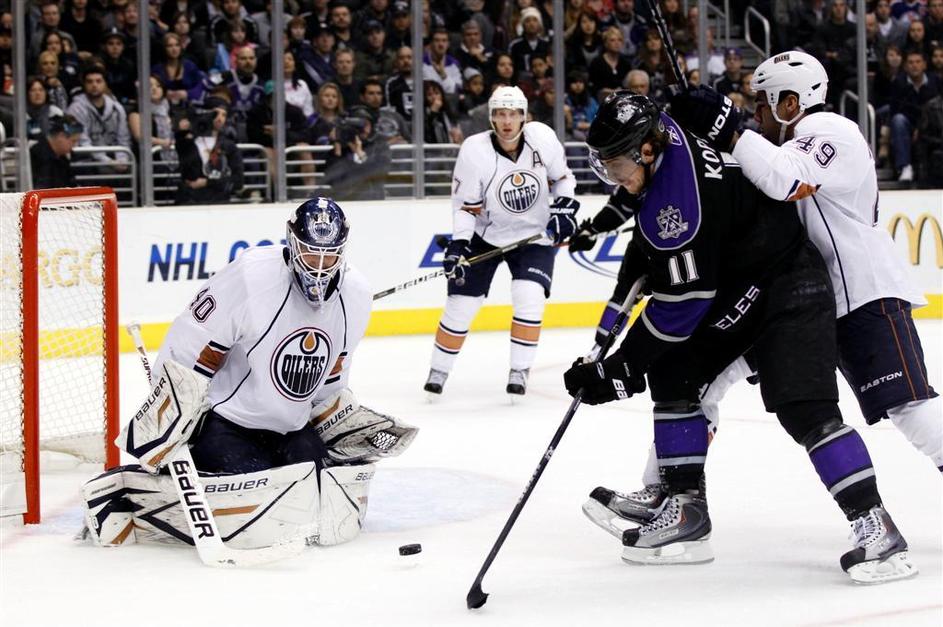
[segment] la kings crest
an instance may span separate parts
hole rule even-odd
[[[521,214],[532,208],[540,195],[541,187],[540,181],[533,172],[526,170],[516,170],[504,176],[499,185],[497,191],[497,197],[502,206],[508,211],[515,214]]]
[[[272,355],[270,369],[271,379],[277,390],[288,399],[294,401],[303,401],[309,399],[325,378],[332,365],[333,346],[329,335],[319,328],[305,327],[293,331],[279,342]]]

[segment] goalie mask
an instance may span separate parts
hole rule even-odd
[[[618,90],[607,97],[603,102],[588,131],[586,142],[589,149],[589,162],[595,174],[604,182],[611,185],[618,185],[617,178],[610,173],[605,162],[623,156],[639,166],[643,165],[641,152],[643,144],[650,141],[657,146],[664,142],[654,141],[659,135],[664,135],[665,127],[656,104],[649,98],[627,90]],[[646,166],[646,179],[650,176],[650,166]]]
[[[343,210],[330,198],[319,197],[305,202],[297,208],[287,222],[287,260],[297,285],[310,304],[319,306],[330,299],[340,288],[345,270],[344,253],[349,231],[349,224]]]

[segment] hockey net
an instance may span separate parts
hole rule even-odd
[[[118,454],[113,443],[118,423],[117,271],[117,213],[114,193],[108,188],[75,188],[0,195],[0,517],[23,513],[25,523],[39,522],[40,448],[111,467],[118,464]]]

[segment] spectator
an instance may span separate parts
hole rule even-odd
[[[408,143],[411,138],[411,130],[405,119],[391,107],[383,107],[383,86],[377,79],[366,79],[361,86],[361,104],[366,107],[367,111],[370,115],[374,131],[378,137],[385,139],[388,144]]]
[[[587,83],[589,75],[583,70],[577,69],[570,71],[567,77],[567,91],[565,99],[565,105],[569,110],[568,118],[569,122],[568,127],[570,139],[578,141],[585,141],[588,130],[598,110],[598,102],[590,95]],[[647,83],[647,74],[636,70],[628,73],[627,81],[634,71],[643,74]]]
[[[62,71],[59,66],[58,59],[56,55],[50,51],[44,51],[40,53],[38,66],[40,74],[39,75],[43,82],[48,95],[48,100],[50,104],[56,106],[63,111],[67,109],[70,99],[64,83],[65,78]]]
[[[906,52],[903,74],[898,76],[891,88],[890,108],[891,146],[895,165],[899,171],[898,182],[912,182],[914,177],[911,152],[913,131],[917,128],[921,113],[921,107],[928,101],[939,94],[939,86],[935,77],[926,73],[926,61],[924,56],[916,51]]]
[[[233,21],[242,22],[245,29],[247,42],[258,43],[258,27],[252,19],[240,0],[220,0],[220,13],[213,17],[210,22],[210,31],[214,45],[224,42],[226,34],[230,29]]]
[[[288,38],[289,47],[294,47],[302,44],[307,43],[307,32],[306,23],[303,17],[299,16],[295,16],[286,22],[286,31]]]
[[[382,24],[375,20],[369,20],[364,23],[364,37],[361,48],[355,55],[355,78],[359,81],[369,78],[384,79],[392,73],[395,56],[394,52],[385,47],[386,32]]]
[[[902,22],[909,24],[911,22],[925,18],[926,8],[925,0],[894,0],[891,5],[891,15]]]
[[[847,0],[831,0],[828,9],[828,17],[817,30],[811,45],[816,55],[821,61],[827,72],[830,84],[834,86],[829,92],[828,100],[834,107],[838,103],[846,80],[852,73],[851,69],[854,63],[856,30],[855,25],[847,19],[848,9]]]
[[[482,74],[494,56],[494,50],[482,44],[482,33],[480,25],[475,20],[468,20],[462,26],[462,42],[455,58],[463,71],[472,68]]]
[[[402,48],[411,46],[411,16],[409,3],[401,0],[394,2],[391,11],[391,21],[387,30],[386,41],[386,46],[390,49],[396,51]]]
[[[455,58],[448,54],[449,44],[448,30],[440,29],[433,32],[431,41],[426,52],[423,57],[423,81],[435,81],[439,83],[446,94],[457,94],[461,91],[462,81],[461,68]]]
[[[344,113],[344,102],[339,88],[335,83],[329,82],[321,86],[318,91],[316,104],[317,118],[312,126],[310,135],[316,144],[332,144],[335,140],[335,130]]]
[[[334,35],[336,40],[336,46],[338,50],[345,49],[349,49],[354,50],[357,46],[357,42],[352,27],[352,16],[350,8],[341,1],[331,7],[330,12],[330,28]]]
[[[627,74],[623,83],[623,87],[632,91],[637,94],[646,96],[649,95],[651,84],[650,78],[647,72],[637,69],[633,69]]]
[[[592,62],[589,67],[589,73],[590,83],[598,100],[602,101],[610,92],[620,89],[623,78],[632,67],[628,58],[620,52],[624,45],[622,31],[615,27],[610,27],[602,34],[603,44],[603,53]]]
[[[67,0],[65,4],[65,10],[60,19],[59,28],[68,33],[75,39],[76,51],[80,59],[85,61],[96,51],[99,44],[99,34],[102,26],[88,8],[88,0]]]
[[[459,110],[462,116],[468,116],[471,110],[483,104],[487,103],[488,97],[485,89],[484,78],[481,72],[473,67],[470,67],[464,70],[463,75],[464,87],[459,102]]]
[[[404,46],[397,51],[394,66],[395,74],[387,80],[384,87],[386,103],[395,110],[406,120],[411,120],[413,108],[412,53],[411,48]]]
[[[492,74],[489,81],[489,89],[493,89],[494,85],[498,83],[508,85],[516,85],[518,81],[517,69],[511,56],[506,53],[497,53],[494,59],[494,66]]]
[[[698,5],[692,4],[689,8],[686,16],[679,0],[660,0],[660,8],[669,33],[673,39],[677,50],[682,54],[689,52],[693,47],[697,34],[697,23]]]
[[[578,22],[581,15],[584,11],[584,7],[583,0],[566,0],[564,12],[564,39],[569,41],[578,28]]]
[[[302,14],[305,18],[308,33],[316,33],[329,28],[330,24],[330,7],[329,0],[314,0],[307,8],[306,14]]]
[[[929,0],[927,4],[928,8],[927,12],[927,16],[924,23],[926,30],[926,38],[932,45],[939,46],[943,45],[943,0]]]
[[[425,108],[424,113],[425,135],[424,140],[428,143],[461,143],[463,139],[462,131],[458,125],[445,96],[445,93],[440,83],[434,80],[427,80],[423,82]]]
[[[68,79],[67,81],[63,81],[67,90],[71,91],[71,89],[78,86],[80,82],[80,61],[75,53],[66,49],[67,41],[63,39],[60,31],[50,31],[46,35],[43,41],[43,50],[52,52],[57,55],[60,68]]]
[[[193,116],[182,121],[176,136],[176,147],[179,155],[180,181],[175,200],[177,205],[228,203],[232,195],[243,187],[243,167],[242,158],[234,143],[222,132],[227,123],[229,104],[222,98],[211,96],[205,100],[203,109],[197,110]]]
[[[538,83],[533,99],[529,99],[531,104],[528,111],[528,115],[531,121],[539,122],[553,128],[554,124],[555,92],[552,79],[541,79]],[[568,131],[572,126],[571,110],[568,107],[564,106],[564,129]]]
[[[390,21],[391,16],[389,0],[368,0],[367,5],[356,13],[353,26],[355,30],[365,33],[367,32],[367,24],[372,21],[378,22],[384,28]]]
[[[27,87],[26,112],[27,140],[32,141],[39,141],[48,134],[50,117],[64,114],[61,109],[50,104],[46,88],[43,79],[38,76],[29,76],[26,82]]]
[[[30,43],[28,53],[30,58],[35,58],[38,54],[45,46],[45,40],[47,35],[52,32],[58,32],[60,37],[69,41],[69,49],[74,52],[76,49],[76,42],[71,34],[62,30],[60,26],[61,18],[60,6],[58,0],[43,0],[40,4],[40,20],[30,39]]]
[[[646,29],[645,25],[638,19],[635,13],[635,0],[615,0],[613,10],[605,26],[615,26],[622,31],[624,42],[622,53],[630,58],[637,53]]]
[[[303,64],[309,85],[313,89],[317,89],[326,82],[334,81],[336,73],[334,62],[334,54],[335,38],[332,31],[326,28],[317,32],[314,39],[313,50],[313,56],[308,58],[302,54]]]
[[[884,46],[890,45],[894,45],[900,48],[903,46],[907,35],[907,26],[895,18],[891,15],[890,0],[877,0],[874,11],[877,20],[880,37]]]
[[[793,36],[788,49],[797,46],[807,46],[812,41],[821,25],[827,20],[828,16],[825,6],[825,0],[802,0],[800,6],[796,12],[796,16],[793,31]]]
[[[338,128],[337,139],[334,143],[334,150],[329,154],[323,184],[331,186],[331,196],[336,199],[351,200],[383,199],[385,195],[383,186],[390,163],[390,153],[388,144],[377,136],[373,129],[371,117],[365,107],[358,106],[353,109],[350,116],[346,118]]]
[[[578,25],[567,43],[567,63],[572,67],[581,67],[585,69],[602,53],[602,38],[599,33],[599,21],[594,12],[587,9],[581,12],[578,19]]]
[[[714,46],[714,36],[712,28],[707,28],[707,47],[708,51],[707,68],[707,83],[711,84],[723,75],[725,71],[724,52]],[[683,57],[683,65],[688,69],[699,69],[698,42],[696,36],[692,40],[691,52],[687,55]]]
[[[247,113],[264,97],[264,87],[255,71],[257,64],[255,49],[247,46],[240,49],[237,56],[235,72],[224,74],[231,101],[230,109],[226,111],[226,119],[231,118],[235,128],[236,142],[245,142],[247,137],[246,120]]]
[[[909,25],[907,37],[905,41],[904,48],[904,52],[917,51],[925,56],[929,56],[929,43],[926,38],[926,33],[924,23],[919,20],[912,20]]]
[[[210,63],[207,52],[208,48],[205,35],[202,31],[192,31],[189,13],[180,11],[174,15],[171,22],[171,32],[177,36],[183,52],[182,56],[197,65],[200,70],[205,71],[209,69]],[[173,3],[169,2],[165,6]]]
[[[334,58],[335,78],[334,82],[336,83],[342,94],[344,102],[355,103],[359,101],[359,82],[354,78],[355,68],[355,56],[353,50],[345,48],[337,51]]]
[[[543,90],[540,86],[543,80],[551,77],[552,74],[549,62],[546,58],[534,56],[531,60],[531,72],[523,74],[518,84],[528,99],[536,97],[537,92]]]
[[[201,86],[206,76],[200,68],[190,59],[185,57],[181,37],[175,33],[166,33],[163,40],[164,62],[153,66],[150,71],[166,89],[166,97],[172,107],[185,107],[190,98],[198,95]]]
[[[272,16],[272,0],[265,0],[264,5],[257,8],[264,9],[253,12],[250,16],[257,28],[257,44],[262,48],[268,50],[271,46]],[[284,10],[286,14],[282,19],[287,22],[292,16],[288,14],[290,2],[284,3]]]
[[[268,158],[270,180],[274,180],[275,174],[274,128],[275,123],[272,80],[264,85],[265,97],[248,112],[247,118],[248,141],[262,145]],[[308,118],[300,108],[286,101],[285,106],[285,138],[286,146],[308,146]],[[304,175],[304,186],[314,186],[314,169],[311,164],[311,152],[297,153],[296,159],[306,163],[300,167]]]
[[[285,98],[286,102],[300,109],[307,120],[313,121],[315,113],[314,108],[313,97],[307,84],[298,78],[295,56],[291,51],[284,52],[284,80]]]
[[[491,7],[486,7],[485,0],[462,0],[462,6],[464,10],[460,14],[459,20],[463,25],[469,22],[474,22],[479,26],[480,40],[483,46],[487,49],[493,51],[496,27],[492,17],[495,12],[494,2]]]
[[[919,140],[914,147],[915,152],[919,153],[920,162],[924,164],[922,179],[932,187],[943,187],[943,93],[931,99],[923,106],[921,118],[918,127]]]
[[[167,98],[165,86],[157,76],[151,75],[149,79],[151,110],[151,147],[158,147],[157,160],[167,163],[177,162],[177,155],[174,147],[175,135],[170,103]],[[139,150],[142,137],[141,124],[141,116],[139,112],[135,111],[128,114],[128,124],[131,135]]]
[[[641,52],[633,64],[634,69],[639,69],[646,72],[650,78],[649,94],[658,104],[663,105],[664,101],[665,68],[663,64],[662,42],[657,30],[653,28],[646,32]],[[698,71],[696,80],[689,77],[689,84],[699,84],[700,73]]]
[[[512,41],[508,49],[516,67],[523,71],[530,71],[530,61],[533,56],[546,57],[551,54],[550,42],[543,35],[543,24],[541,15],[539,10],[533,7],[527,7],[521,11],[522,36]]]
[[[42,189],[76,187],[77,183],[71,165],[72,150],[80,141],[84,130],[81,124],[71,115],[58,115],[50,118],[48,130],[45,137],[36,142],[30,149],[30,160],[32,175],[32,184],[34,189]]]
[[[125,110],[114,97],[109,94],[103,66],[93,65],[85,70],[82,79],[83,92],[75,96],[68,109],[67,113],[75,118],[83,128],[79,146],[120,146],[131,150],[131,143]],[[108,153],[101,151],[91,153],[91,158],[102,163],[110,163],[104,171],[119,173],[126,172],[131,159],[129,154],[125,152]]]
[[[204,0],[166,0],[162,3],[158,19],[171,26],[171,30],[182,36],[186,33],[177,32],[176,23],[182,13],[189,27],[192,23],[192,31],[203,33],[209,25],[210,20],[207,8],[208,3]]]
[[[884,164],[890,155],[890,103],[892,86],[902,71],[903,61],[903,56],[899,48],[895,45],[890,45],[885,49],[873,82],[872,102],[875,108],[875,113],[878,136],[878,154],[876,158],[877,163]]]
[[[227,27],[222,29],[222,41],[218,43],[215,57],[212,68],[220,72],[232,71],[236,66],[238,56],[240,51],[247,48],[255,50],[256,45],[247,39],[248,33],[243,20],[233,20],[223,24]]]
[[[133,105],[137,99],[137,90],[136,86],[137,72],[134,62],[125,55],[125,36],[119,29],[112,29],[104,34],[102,44],[102,54],[101,58],[104,65],[106,81],[113,96],[124,106]]]
[[[930,67],[929,72],[935,75],[943,90],[943,45],[937,45],[933,47],[930,59]]]
[[[743,64],[741,51],[737,48],[730,48],[725,52],[724,59],[725,72],[714,83],[713,87],[718,92],[725,95],[731,92],[740,92],[742,87],[744,74],[742,67]]]

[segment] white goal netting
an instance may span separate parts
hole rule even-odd
[[[104,461],[105,382],[104,329],[103,207],[101,201],[74,201],[67,198],[42,200],[38,221],[38,253],[35,260],[39,307],[34,311],[24,299],[24,263],[29,261],[29,251],[23,248],[24,236],[29,230],[22,220],[22,206],[27,194],[0,194],[0,452],[3,498],[0,513],[8,515],[20,507],[16,494],[22,474],[24,416],[31,397],[24,389],[24,362],[23,321],[38,319],[39,336],[38,369],[39,386],[38,421],[40,448],[71,454],[84,461]]]

